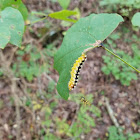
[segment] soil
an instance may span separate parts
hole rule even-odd
[[[84,65],[80,73],[80,78],[77,87],[69,94],[75,94],[80,92],[84,95],[89,94],[93,94],[94,100],[92,104],[100,108],[101,112],[101,119],[97,118],[95,119],[96,125],[91,131],[91,132],[85,135],[80,137],[80,139],[88,140],[105,139],[108,127],[114,124],[108,113],[106,106],[104,104],[104,100],[106,96],[109,100],[109,104],[114,112],[116,118],[120,126],[124,127],[124,134],[129,133],[140,133],[140,125],[137,124],[140,122],[140,108],[139,110],[140,102],[140,75],[138,75],[138,80],[136,81],[132,80],[130,86],[124,86],[111,75],[107,76],[101,71],[101,67],[104,65],[102,57],[106,52],[103,48],[96,48],[88,53],[87,60]],[[45,99],[43,95],[41,99],[37,98],[37,93],[39,90],[38,78],[34,78],[34,80],[30,83],[22,77],[17,83],[17,91],[16,91],[18,98],[22,103],[20,103],[19,111],[20,115],[20,134],[21,132],[20,140],[37,140],[41,139],[39,130],[42,128],[41,122],[44,118],[44,115],[40,109],[34,112],[32,109],[24,106],[25,100],[28,96],[33,100],[37,100],[42,106],[45,104],[49,104],[56,101],[58,104],[56,108],[52,112],[52,120],[56,115],[61,119],[68,120],[68,123],[70,123],[75,115],[75,111],[77,107],[75,103],[70,101],[66,101],[60,98],[58,99],[53,98],[49,99]],[[15,106],[13,102],[14,98],[10,88],[11,82],[4,76],[0,78],[0,140],[15,140],[17,133],[17,128],[19,129],[17,125],[17,111]],[[68,9],[71,10],[78,7],[81,12],[81,17],[85,17],[91,13],[100,13],[104,11],[104,9],[101,9],[97,0],[79,0],[72,0],[70,5]],[[62,10],[58,3],[54,3],[49,0],[29,0],[31,1],[24,0],[24,2],[30,12],[34,10],[37,11],[43,11],[49,9],[53,11],[57,11]],[[34,34],[29,32],[29,30],[27,30],[24,36],[23,41],[24,44],[28,44],[32,39],[33,44],[38,46],[40,50],[43,48],[45,43],[50,41],[46,38],[40,42],[37,40],[39,40],[35,35],[39,28],[45,25],[44,24],[37,23],[33,26]],[[56,83],[59,77],[57,72],[53,68],[53,57],[50,61],[51,65],[49,77],[45,76],[42,74],[39,78],[41,82],[41,89],[45,90],[49,83],[51,77]],[[50,37],[51,41],[55,40],[56,48],[60,47],[62,39],[62,35],[61,33],[68,29],[62,27],[58,30],[54,30],[56,31],[56,36]],[[131,49],[129,49],[129,46],[125,47],[127,45],[121,40],[118,42],[116,42],[117,46],[124,50],[131,55]],[[8,45],[8,46],[3,52],[5,56],[7,62],[9,61],[10,53],[14,51],[13,46]],[[27,87],[31,87],[31,94],[29,95],[23,89],[29,88]],[[14,54],[14,58],[10,59],[11,66],[16,59],[16,54]],[[53,25],[58,25],[60,22],[56,20],[52,20]],[[56,136],[60,135],[56,131],[52,129],[52,131]],[[54,90],[54,95],[56,95],[58,91]],[[65,139],[65,136],[61,136],[61,139]],[[100,94],[104,91],[104,95]],[[55,124],[54,123],[52,127],[53,129]]]

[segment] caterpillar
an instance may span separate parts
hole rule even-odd
[[[79,76],[80,70],[83,64],[87,57],[83,52],[82,55],[77,59],[72,68],[70,73],[71,75],[70,82],[69,80],[68,87],[71,92],[72,88],[73,90],[74,88],[77,84]]]
[[[86,101],[85,97],[81,97],[80,99],[82,103],[85,103],[83,104],[91,106],[91,104],[87,99]]]

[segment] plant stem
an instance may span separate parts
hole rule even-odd
[[[48,17],[44,17],[31,23],[30,26],[34,25],[36,23],[46,19]]]
[[[32,24],[34,24],[43,20],[47,18],[45,17],[43,18],[42,18],[38,20],[33,22]]]
[[[140,71],[128,63],[117,55],[110,51],[110,50],[103,46],[100,46],[110,53],[122,61],[130,67],[132,68],[139,73],[140,73]]]
[[[45,16],[46,18],[47,14],[43,13],[32,12],[31,14],[33,15],[44,16]]]
[[[93,46],[84,50],[84,53],[86,53],[95,48],[99,47],[101,46],[93,44],[89,44],[85,46]]]

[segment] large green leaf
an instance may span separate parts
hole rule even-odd
[[[134,15],[131,21],[133,25],[133,26],[137,26],[140,27],[140,12],[138,12],[135,14]]]
[[[2,10],[6,8],[7,7],[12,7],[19,10],[21,13],[25,21],[27,19],[28,15],[28,11],[26,7],[23,3],[22,0],[0,0],[0,10]]]
[[[117,27],[119,23],[123,21],[123,19],[120,15],[116,14],[109,14],[103,13],[101,14],[93,14],[87,17],[83,18],[82,18],[67,31],[66,35],[63,40],[62,44],[60,48],[56,54],[54,60],[54,67],[59,73],[59,80],[57,84],[57,90],[60,95],[65,99],[68,99],[69,95],[68,83],[70,79],[70,72],[73,65],[78,57],[80,57],[83,51],[88,48],[92,46],[89,45],[92,44],[96,42],[96,40],[100,40],[102,41],[108,37],[111,33]]]
[[[10,40],[10,33],[7,27],[3,26],[5,25],[0,23],[0,48],[4,48],[6,45]]]
[[[0,48],[4,48],[8,42],[14,45],[19,46],[21,45],[21,42],[24,31],[24,21],[22,16],[20,12],[16,9],[9,7],[5,8],[0,14],[0,37],[1,35],[0,40]]]
[[[75,15],[78,13],[75,11],[63,10],[61,11],[52,13],[48,15],[50,17],[56,19],[58,19],[71,22],[75,23],[78,21],[70,18],[68,17],[74,15]]]

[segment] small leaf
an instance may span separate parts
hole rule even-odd
[[[140,12],[136,12],[138,13],[134,14],[134,16],[133,16],[131,21],[134,27],[135,26],[139,26],[140,28]]]
[[[63,10],[61,11],[52,13],[48,15],[50,17],[56,19],[64,20],[65,21],[73,22],[74,23],[78,21],[70,18],[68,17],[74,15],[75,15],[78,13],[75,11]]]
[[[91,47],[90,43],[91,44],[92,44],[96,42],[96,40],[100,40],[102,41],[107,38],[107,36],[111,34],[116,27],[117,27],[119,23],[123,21],[123,19],[120,15],[116,14],[109,14],[103,13],[101,14],[93,14],[87,17],[83,18],[82,18],[67,31],[67,33],[64,38],[62,44],[60,48],[56,54],[54,58],[54,67],[59,73],[59,80],[57,84],[57,90],[60,95],[65,99],[68,99],[69,95],[68,83],[70,79],[70,72],[72,67],[75,62],[81,55],[84,50]]]
[[[103,66],[101,70],[107,75],[111,74],[110,73],[110,69],[107,68],[109,67],[104,66],[104,68]]]
[[[0,39],[0,48],[4,48],[5,46],[8,42],[14,45],[19,46],[21,45],[22,38],[24,30],[24,21],[22,16],[20,12],[17,10],[13,8],[9,7],[5,8],[0,14],[0,28],[1,28],[0,32],[0,36],[3,36]]]
[[[59,3],[63,9],[67,9],[69,5],[71,0],[58,0]]]

